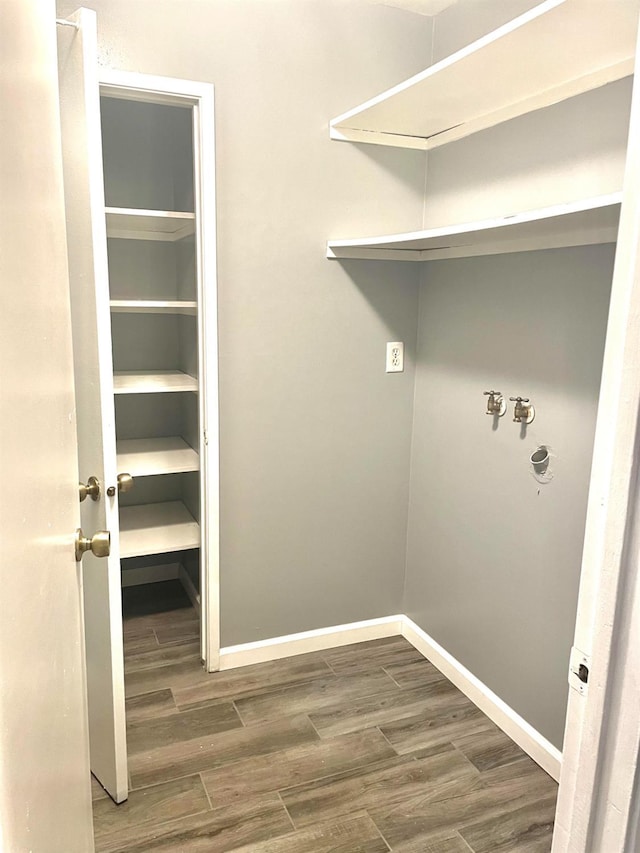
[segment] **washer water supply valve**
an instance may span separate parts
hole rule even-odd
[[[488,396],[486,414],[501,417],[505,414],[507,405],[500,391],[491,390],[484,392],[484,396]]]
[[[535,409],[528,398],[519,397],[509,397],[510,401],[515,402],[513,422],[529,424],[535,419]]]

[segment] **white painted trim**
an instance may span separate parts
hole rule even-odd
[[[126,72],[100,69],[100,92],[105,96],[192,108],[193,121],[194,173],[194,199],[198,302],[197,321],[199,325],[199,394],[200,438],[199,445],[201,494],[206,495],[200,520],[200,584],[201,654],[207,671],[216,671],[219,667],[220,640],[219,575],[219,549],[220,533],[219,510],[218,338],[217,321],[216,201],[215,178],[215,122],[213,85],[209,83]]]
[[[399,635],[404,637],[454,684],[484,713],[550,775],[559,780],[562,755],[560,751],[407,616],[400,614],[288,635],[222,648],[220,652],[220,670],[227,670],[370,640]]]
[[[386,617],[308,631],[220,649],[220,670],[226,670],[375,639],[401,635],[432,663],[482,711],[552,777],[559,780],[562,753],[441,646],[404,614]]]
[[[185,568],[182,564],[178,564],[178,569],[177,576],[198,615],[200,615],[201,611],[200,596],[197,590]]]
[[[209,85],[197,89],[198,101],[193,110],[194,166],[194,186],[196,218],[196,252],[198,276],[198,303],[200,382],[199,406],[200,426],[200,491],[206,498],[200,520],[202,534],[200,587],[201,595],[201,655],[208,672],[219,670],[220,640],[220,507],[219,394],[216,211],[215,156],[215,114],[213,86]]]
[[[639,458],[640,426],[640,200],[638,189],[640,174],[640,33],[637,71],[632,100],[620,224],[615,261],[599,399],[588,502],[574,643],[591,661],[588,688],[584,695],[570,689],[565,731],[563,765],[553,839],[553,853],[631,853],[637,851],[640,802],[638,759],[640,752],[640,681],[637,674],[640,661],[640,584],[638,555],[640,534]]]
[[[179,579],[179,563],[153,565],[122,569],[121,574],[121,585],[123,588],[170,580]]]
[[[562,756],[561,752],[546,739],[489,688],[409,618],[404,616],[402,635],[455,685],[482,711],[552,777],[559,780]]]
[[[201,98],[206,98],[212,87],[210,83],[152,75],[141,74],[137,72],[120,71],[102,68],[99,70],[101,94],[111,97],[130,100],[141,100],[147,102],[164,103],[174,106],[182,106],[187,107],[196,105]]]
[[[298,655],[401,634],[403,615],[395,615],[308,631],[244,644],[226,647],[220,650],[220,670],[226,670]]]

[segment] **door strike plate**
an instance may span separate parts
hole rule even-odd
[[[569,673],[569,685],[575,690],[584,696],[588,691],[588,684],[591,665],[590,657],[586,655],[580,650],[573,646],[571,650]]]

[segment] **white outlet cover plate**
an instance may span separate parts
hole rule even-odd
[[[403,372],[404,368],[404,346],[403,342],[387,342],[386,349],[386,373]]]

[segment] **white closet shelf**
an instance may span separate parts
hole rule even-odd
[[[198,382],[196,378],[180,371],[127,371],[115,372],[113,376],[114,388],[114,394],[166,393],[171,392],[194,392],[198,390]]]
[[[126,507],[120,508],[120,554],[122,558],[159,554],[196,548],[200,546],[200,527],[181,501],[168,502]]]
[[[195,213],[189,212],[150,210],[128,208],[106,207],[106,216],[107,236],[113,238],[159,241],[176,241],[193,234],[195,230]]]
[[[334,119],[330,124],[330,135],[333,139],[427,150],[456,140],[526,113],[542,108],[632,74],[638,18],[638,0],[547,0],[524,14],[407,80]]]
[[[394,235],[329,241],[327,247],[327,258],[422,261],[465,257],[615,242],[617,235],[621,198],[621,193],[612,194],[501,218]]]
[[[197,302],[193,301],[179,300],[110,300],[111,313],[147,313],[180,314],[193,315],[197,314]]]
[[[117,442],[117,458],[118,470],[127,472],[136,477],[175,473],[199,471],[199,457],[197,452],[185,442],[181,437],[170,437],[121,440]]]

